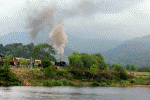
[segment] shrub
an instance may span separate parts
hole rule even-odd
[[[80,54],[83,64],[84,68],[88,69],[93,65],[92,60],[93,59],[90,55],[86,53],[81,53],[83,54]]]
[[[45,68],[45,72],[44,70],[45,76],[47,78],[53,78],[54,77],[56,73],[56,69],[51,65],[51,66]]]
[[[79,79],[83,79],[84,77],[84,72],[82,70],[76,69],[78,70],[73,70],[69,71],[74,75],[74,78]]]
[[[133,84],[135,83],[135,80],[132,79],[131,81],[130,79],[130,83]]]
[[[98,82],[95,81],[89,84],[91,86],[100,86]]]
[[[47,81],[44,81],[43,85],[46,86],[50,86],[50,81],[46,80]]]
[[[39,70],[43,72],[45,70],[42,68]]]
[[[68,81],[64,79],[60,80],[60,82],[61,82],[63,86],[69,86],[70,85]]]
[[[48,60],[42,60],[42,64],[43,68],[45,68],[52,65],[51,61],[47,59]]]
[[[100,86],[107,86],[107,84],[108,83],[104,82],[99,83],[102,85]]]
[[[124,67],[118,64],[113,64],[112,66],[113,70],[118,72],[125,73],[126,71]]]
[[[81,57],[78,53],[79,52],[74,52],[73,54],[68,57],[69,62],[70,66],[74,69],[83,69],[83,63]]]
[[[18,82],[9,82],[9,86],[20,86],[20,83]]]
[[[98,73],[98,74],[103,76],[101,77],[107,78],[105,79],[111,80],[115,78],[116,77],[109,72],[110,71],[104,71],[106,72]]]
[[[74,83],[70,82],[69,81],[69,86],[76,86]]]
[[[89,71],[84,71],[85,77],[86,78],[92,78],[93,76],[93,74]]]
[[[67,74],[67,72],[65,71],[60,70],[56,70],[56,74],[59,76],[63,76]]]
[[[128,77],[126,72],[120,72],[120,79],[126,80]]]
[[[47,81],[44,81],[44,86],[61,86],[61,82],[59,81],[52,80],[54,81],[45,80]]]

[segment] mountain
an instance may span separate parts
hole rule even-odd
[[[64,57],[63,55],[62,60],[66,61],[67,63],[68,61],[68,56],[72,54],[73,51],[78,51],[80,53],[85,53],[92,54],[106,51],[110,49],[112,49],[118,46],[122,43],[124,42],[120,40],[111,39],[107,38],[93,39],[92,37],[92,39],[85,37],[87,38],[83,37],[79,37],[68,34],[67,39],[68,37],[68,42],[66,46],[64,48]],[[49,40],[46,40],[48,35],[38,36],[38,38],[34,41],[30,41],[29,34],[28,34],[24,32],[16,33],[17,32],[12,32],[0,37],[0,44],[2,43],[4,45],[10,43],[20,43],[27,44],[31,42],[33,42],[35,46],[36,45],[40,43],[46,42],[50,44],[51,45],[53,45],[53,42]],[[55,56],[58,61],[60,60],[60,57],[57,53]]]
[[[80,53],[86,53],[91,54],[96,53],[103,52],[116,47],[120,45],[123,41],[110,39],[102,39],[104,38],[100,39],[92,39],[80,37],[74,37],[70,35],[68,37],[68,44],[65,46],[67,46],[73,51],[78,51]]]
[[[150,66],[150,35],[148,35],[143,37],[137,38],[135,38],[124,42],[120,45],[117,47],[106,51],[101,54],[104,56],[106,64],[107,63],[111,63],[109,64],[117,63],[125,66],[127,64],[133,64],[137,66]]]

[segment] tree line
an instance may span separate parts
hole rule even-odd
[[[52,54],[55,54],[53,49],[51,45],[48,45],[47,43],[36,45],[38,46],[34,46],[34,44],[32,43],[25,45],[24,45],[21,43],[11,43],[13,44],[8,44],[4,46],[2,45],[4,44],[0,44],[0,54],[5,55],[11,55],[12,53],[13,57],[19,57],[23,58],[21,57],[28,59],[32,57],[33,55],[33,58],[38,59],[42,59],[40,60],[44,59],[48,59],[52,61],[56,61],[56,59],[53,55],[49,55],[50,52],[52,52]],[[51,51],[47,51],[43,49],[46,48],[44,49],[49,48],[50,48]]]

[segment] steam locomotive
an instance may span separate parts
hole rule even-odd
[[[60,66],[65,67],[66,65],[67,64],[63,61],[59,61],[61,62],[55,62],[56,67],[57,66]]]

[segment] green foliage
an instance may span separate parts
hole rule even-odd
[[[8,82],[7,86],[8,85],[14,85],[12,84],[16,85],[19,84],[17,85],[21,84],[19,82],[19,78],[15,75],[17,74],[15,74],[8,69],[10,68],[3,68],[5,69],[0,69],[0,81]]]
[[[93,57],[93,58],[97,60],[98,63],[97,64],[100,70],[107,70],[108,69],[107,65],[104,60],[103,56],[100,54],[95,54],[91,56]]]
[[[60,80],[55,81],[57,80],[51,80],[53,81],[48,80],[44,81],[44,85],[47,86],[75,86],[75,84],[66,80],[67,79],[61,79],[63,80],[58,81]]]
[[[9,82],[9,86],[19,86],[22,85],[18,82]]]
[[[43,60],[41,61],[43,68],[45,68],[52,65],[51,61],[47,59],[48,60]]]
[[[30,51],[31,53],[34,46],[34,45],[35,44],[31,43],[27,45],[23,45],[22,43],[14,43],[12,44],[8,44],[4,46],[1,44],[0,45],[0,53],[5,54],[3,55],[8,55],[12,54],[14,57],[19,57],[30,58]]]
[[[26,58],[24,58],[22,57],[20,64],[23,65],[27,65],[28,62],[27,62]]]
[[[46,66],[44,73],[45,73],[45,77],[48,78],[53,78],[56,74],[56,70],[52,65],[47,67]]]
[[[98,66],[94,64],[90,67],[90,71],[91,71],[93,75],[96,74],[97,74],[98,68]]]
[[[142,66],[137,70],[140,72],[150,72],[150,66]]]
[[[34,59],[42,59],[40,60],[46,59],[44,60],[49,59],[50,59],[50,54],[55,54],[55,52],[54,48],[50,45],[46,43],[44,43],[42,44],[36,45],[33,49],[31,54]]]
[[[91,86],[99,86],[101,85],[97,82],[95,81],[89,84]]]
[[[65,86],[68,86],[69,84],[69,82],[67,80],[63,79],[59,81]]]
[[[56,70],[56,75],[60,76],[64,76],[67,75],[67,72],[62,70]]]
[[[70,66],[74,69],[82,69],[83,68],[83,64],[81,56],[76,52],[73,53],[73,54],[68,57],[69,62]]]
[[[6,67],[9,68],[10,67],[10,63],[13,59],[13,55],[9,55],[8,57],[7,54],[3,60],[5,69]]]
[[[35,63],[33,68],[38,68],[37,63],[36,65]]]
[[[131,67],[128,63],[126,66],[126,69],[130,71],[131,69]]]
[[[133,79],[129,81],[131,82],[129,83],[134,84],[135,82],[135,80]]]
[[[114,71],[120,72],[124,72],[125,74],[126,71],[124,67],[118,64],[113,64],[112,67]]]
[[[101,82],[100,85],[103,86],[107,86],[107,83],[105,82]]]
[[[87,53],[84,53],[80,54],[83,64],[83,67],[87,69],[91,69],[89,68],[93,65],[93,61],[92,63],[93,60],[92,57],[88,54]]]
[[[127,70],[131,71],[135,71],[139,68],[134,65],[131,65],[127,64],[126,67]]]

